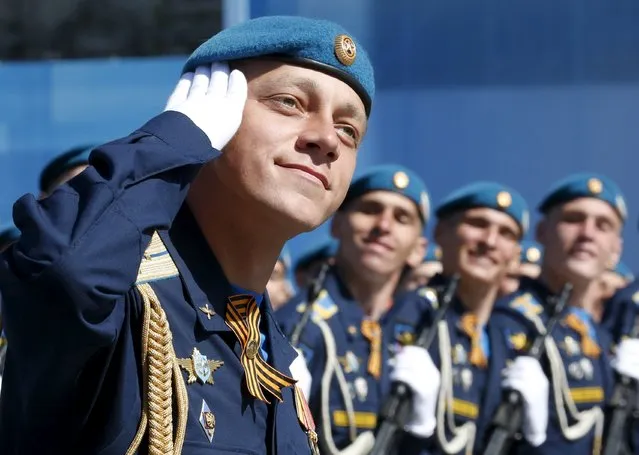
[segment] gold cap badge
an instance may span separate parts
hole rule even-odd
[[[512,199],[511,195],[507,192],[506,191],[502,191],[497,194],[496,201],[497,199],[497,204],[500,208],[505,209],[509,207],[512,203]]]
[[[603,190],[603,185],[601,181],[596,178],[592,178],[588,180],[587,185],[589,191],[594,194],[600,194]]]
[[[394,173],[393,180],[393,184],[399,189],[406,189],[409,184],[409,178],[407,174],[401,171]]]
[[[349,36],[341,34],[343,35],[339,35],[335,38],[334,47],[335,54],[339,62],[346,66],[351,66],[354,62],[356,57],[357,49],[355,44],[353,40]]]
[[[541,254],[541,253],[539,249],[535,247],[530,247],[526,252],[526,258],[529,262],[534,263],[535,263],[540,260]]]

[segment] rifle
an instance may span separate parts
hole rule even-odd
[[[635,418],[639,418],[639,394],[637,388],[637,382],[631,378],[624,375],[619,375],[617,384],[615,386],[610,405],[612,411],[612,415],[607,426],[603,455],[628,455],[632,453],[628,446],[627,441],[629,437],[629,431],[628,424],[630,417]],[[631,339],[639,337],[639,316],[636,316],[633,329],[630,334]]]
[[[308,287],[306,306],[302,315],[302,316],[294,328],[291,335],[291,343],[293,347],[297,348],[299,343],[299,339],[311,316],[313,311],[313,305],[323,288],[328,271],[330,268],[330,263],[327,261],[323,263],[318,274]]]
[[[500,404],[491,423],[492,431],[483,455],[507,455],[514,440],[521,440],[521,429],[524,417],[523,398],[520,392],[515,390],[505,390]],[[554,297],[553,313],[544,332],[539,334],[535,339],[527,354],[539,361],[544,354],[546,337],[550,336],[555,325],[559,322],[572,290],[572,284],[566,283],[558,297]]]
[[[410,415],[412,404],[412,391],[408,385],[396,380],[391,386],[390,394],[383,404],[379,417],[381,422],[376,433],[375,444],[369,455],[387,455],[395,444],[399,431],[403,429]],[[418,335],[414,344],[427,350],[434,340],[439,322],[443,320],[455,294],[459,281],[459,275],[454,275],[445,289],[439,306],[433,318],[427,316],[431,313],[425,313],[420,322]]]

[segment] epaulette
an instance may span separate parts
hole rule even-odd
[[[136,281],[136,285],[163,280],[179,276],[179,272],[160,236],[157,232],[153,234],[151,242],[145,251],[140,265]]]
[[[516,297],[511,301],[509,302],[508,306],[513,309],[520,313],[530,320],[538,320],[540,315],[544,309],[543,307],[530,292],[526,292]]]
[[[417,293],[419,297],[423,298],[431,305],[433,309],[437,310],[439,306],[438,295],[435,289],[431,287],[426,286],[418,289]]]
[[[313,316],[324,320],[328,320],[338,312],[338,306],[334,303],[327,290],[322,290],[313,304]],[[303,313],[306,308],[306,302],[299,304],[296,309],[298,313]]]

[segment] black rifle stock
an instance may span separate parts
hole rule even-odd
[[[507,455],[513,442],[521,438],[521,429],[524,417],[523,400],[521,393],[515,390],[504,390],[502,401],[499,406],[491,423],[492,430],[486,446],[483,452],[484,455]],[[553,313],[544,332],[539,334],[535,339],[527,355],[539,360],[545,354],[545,341],[561,318],[563,310],[569,298],[572,288],[571,283],[566,283],[553,305]]]
[[[629,418],[639,418],[639,395],[636,381],[624,375],[619,375],[610,403],[611,415],[610,419],[608,420],[603,455],[630,455],[632,452],[628,446],[629,432]],[[637,316],[634,322],[634,327],[630,334],[631,339],[639,337],[639,316]]]
[[[306,306],[300,319],[294,328],[291,334],[290,341],[293,347],[297,348],[299,343],[299,339],[311,316],[313,311],[313,305],[322,290],[326,276],[330,267],[330,263],[327,261],[323,263],[318,274],[308,288]]]
[[[387,455],[396,444],[398,432],[402,431],[410,416],[412,401],[412,391],[408,385],[402,382],[396,381],[391,386],[390,394],[385,401],[382,407],[379,418],[381,423],[378,427],[375,438],[375,444],[369,455]],[[437,332],[437,326],[444,317],[449,306],[455,294],[459,280],[459,275],[454,275],[445,289],[437,310],[433,318],[425,316],[418,326],[418,334],[414,345],[427,349],[432,344]]]

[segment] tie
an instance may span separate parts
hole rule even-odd
[[[601,350],[594,339],[590,336],[590,327],[588,323],[583,320],[575,313],[570,313],[565,319],[566,325],[577,332],[580,336],[581,340],[581,347],[585,356],[592,358],[598,358],[600,354]]]
[[[477,327],[477,319],[475,315],[469,313],[464,315],[463,315],[460,321],[460,329],[471,339],[471,350],[469,358],[471,364],[481,368],[487,368],[487,360],[485,355],[481,346],[482,329]]]
[[[295,384],[295,380],[285,375],[266,363],[260,353],[260,333],[259,328],[260,312],[254,297],[242,294],[233,296],[228,299],[225,318],[226,323],[235,334],[242,348],[240,360],[244,368],[246,385],[250,394],[259,400],[270,403],[263,392],[267,392],[282,402],[281,389]]]
[[[370,352],[367,369],[370,374],[377,379],[379,379],[381,375],[381,328],[378,322],[370,320],[362,320],[361,330],[362,334],[370,343]]]

